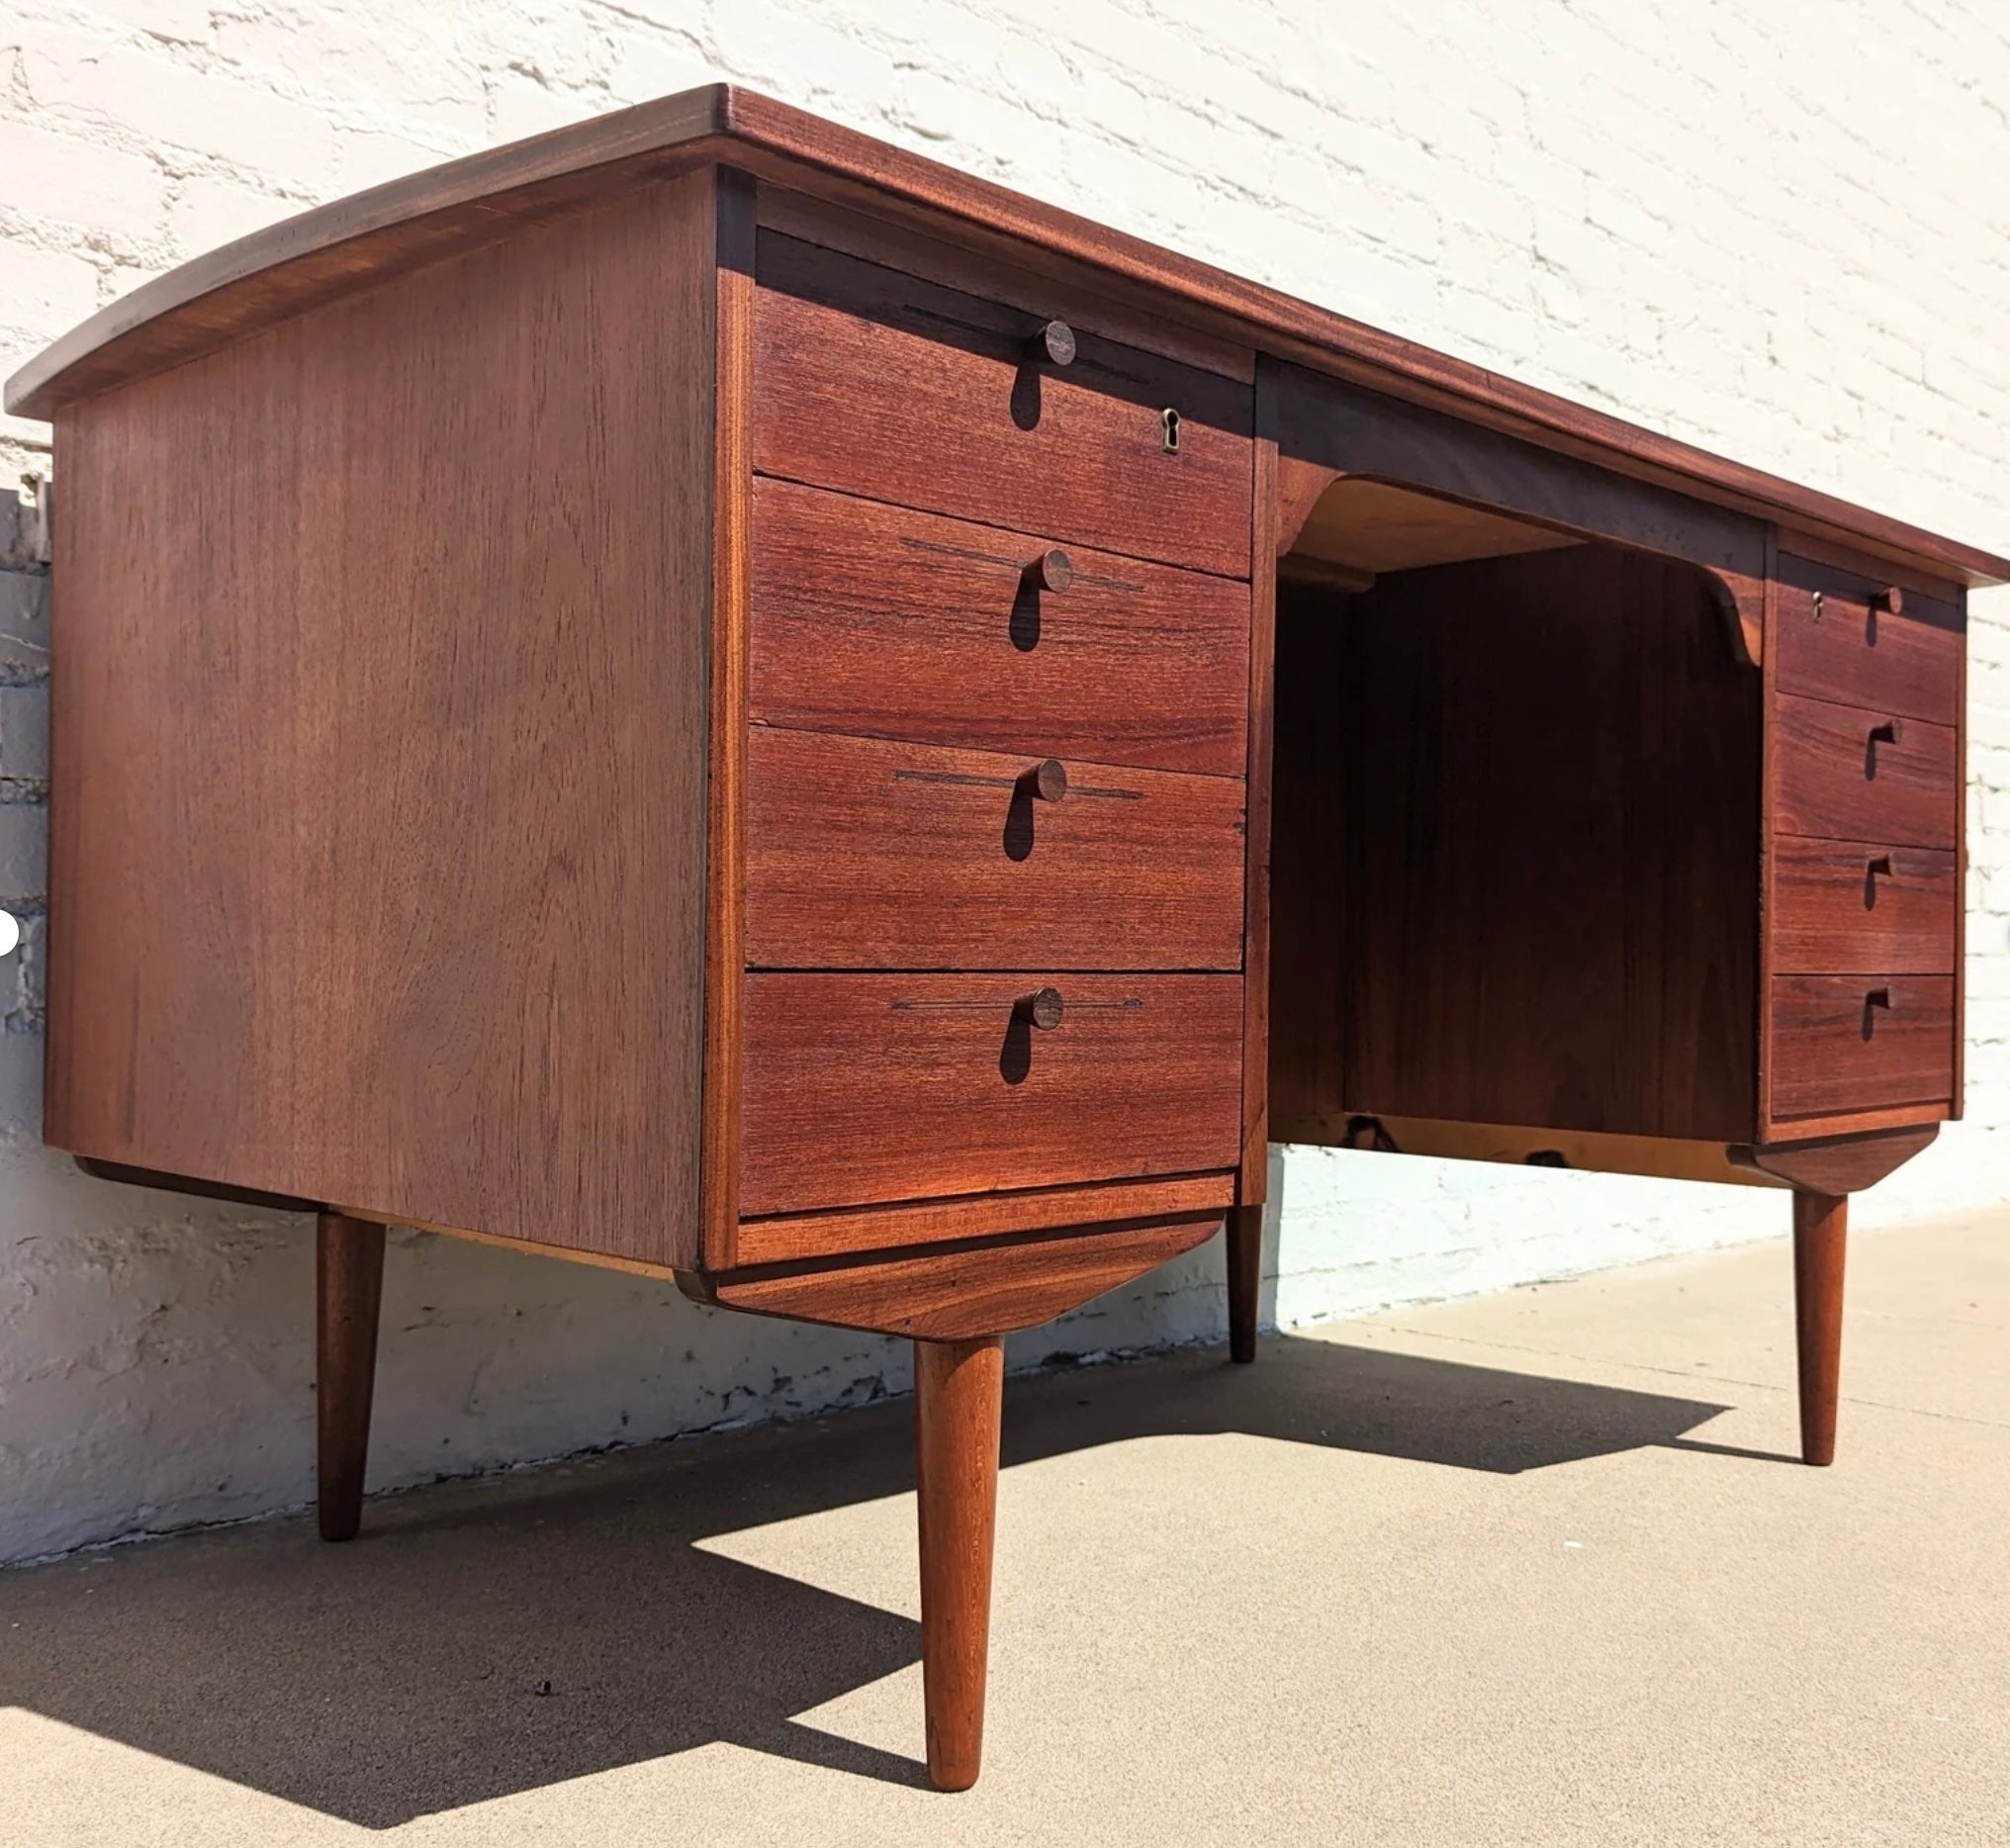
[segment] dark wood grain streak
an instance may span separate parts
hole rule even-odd
[[[366,1470],[379,1332],[386,1233],[384,1226],[325,1212],[318,1218],[316,1312],[318,1471],[318,1525],[324,1541],[352,1540],[358,1532]]]
[[[1238,976],[1030,973],[1024,975],[749,974],[746,985],[747,1044],[741,1199],[748,1215],[1233,1167],[1239,1158],[1241,1004]],[[1060,989],[1066,1011],[1059,1027],[1033,1029],[1020,1009],[1024,999],[1046,984]]]
[[[1028,314],[769,231],[759,239],[753,454],[759,472],[910,507],[1237,578],[1249,573],[1250,388],[1077,329],[1077,358],[1063,367],[1026,357],[1037,320]],[[1178,454],[1165,454],[1160,412],[1176,407],[1184,430]]]
[[[712,186],[698,174],[358,295],[64,414],[65,511],[57,532],[47,1138],[81,1155],[412,1219],[669,1260],[696,1231],[707,714],[703,623],[711,572],[712,321],[678,285],[709,264]]]
[[[1847,841],[1873,840],[1951,850],[1959,844],[1963,815],[1956,728],[1868,709],[1781,693],[1773,703],[1777,736],[1774,825],[1782,832]]]
[[[685,165],[721,158],[770,180],[982,249],[994,257],[1141,303],[1233,344],[1248,344],[1508,432],[1862,550],[1894,555],[1973,583],[2010,580],[2010,561],[1729,461],[1084,220],[744,89],[717,83],[434,168],[303,215],[157,279],[86,322],[8,382],[7,409],[46,417],[59,405],[216,349],[336,292],[362,289],[416,262],[432,262],[514,230],[525,216],[635,188]]]
[[[1950,851],[1781,835],[1774,844],[1773,965],[1781,973],[1952,973],[1961,955],[1961,923],[1956,904],[1958,854]]]
[[[1775,1054],[1773,1104],[1775,1126],[1796,1119],[1909,1104],[1946,1104],[1952,1097],[1953,976],[1852,974],[1776,976],[1771,990]],[[1886,997],[1881,1004],[1869,999],[1874,993]]]
[[[757,727],[749,740],[745,957],[750,966],[787,969],[1085,970],[1236,970],[1243,951],[1244,801],[1241,779],[1186,776],[1071,761],[1063,797],[1042,801],[1030,791],[1035,759]]]
[[[750,707],[757,722],[1240,778],[1245,770],[1251,593],[1240,583],[1075,546],[1066,550],[1073,577],[1061,592],[1029,580],[1029,568],[1054,545],[1053,535],[1018,533],[766,479],[755,485],[751,602]]]

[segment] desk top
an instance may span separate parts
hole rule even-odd
[[[321,207],[230,243],[141,286],[59,338],[6,382],[6,409],[37,417],[228,345],[292,315],[694,166],[723,162],[783,185],[995,249],[1023,267],[1074,279],[1196,328],[1642,479],[1974,586],[2010,581],[2010,560],[1672,439],[1128,235],[737,86],[715,83],[460,159]]]

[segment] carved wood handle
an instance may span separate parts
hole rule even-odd
[[[1049,801],[1059,801],[1067,795],[1069,784],[1065,767],[1057,760],[1050,758],[1027,772],[1025,780],[1032,794],[1037,798]]]
[[[1056,594],[1068,591],[1074,576],[1071,558],[1063,549],[1052,548],[1046,551],[1024,569],[1023,576],[1030,585]]]
[[[1873,876],[1894,877],[1895,872],[1892,854],[1886,853],[1872,859],[1868,864],[1867,872]]]
[[[1044,323],[1028,343],[1028,356],[1036,362],[1045,361],[1058,367],[1065,367],[1073,363],[1076,356],[1077,344],[1075,333],[1067,323],[1057,319]]]
[[[1901,587],[1891,586],[1873,593],[1869,601],[1872,608],[1894,615],[1902,615],[1904,606],[1903,593]]]
[[[1896,719],[1889,719],[1873,726],[1868,736],[1872,742],[1883,742],[1896,745],[1902,743],[1904,735],[1903,723]]]

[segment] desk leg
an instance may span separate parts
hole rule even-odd
[[[1259,1205],[1231,1207],[1226,1224],[1229,1317],[1232,1360],[1251,1363],[1256,1357],[1260,1285],[1263,1208]]]
[[[1793,1194],[1795,1286],[1800,1417],[1803,1462],[1822,1467],[1833,1462],[1837,1417],[1848,1198],[1798,1190]]]
[[[317,1373],[319,1525],[322,1540],[351,1540],[358,1532],[368,1444],[380,1312],[385,1244],[384,1226],[324,1211],[318,1218]]]
[[[915,1340],[919,1536],[927,1756],[930,1779],[942,1791],[965,1791],[977,1780],[981,1755],[1003,1376],[1002,1337],[965,1340]]]

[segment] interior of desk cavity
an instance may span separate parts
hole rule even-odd
[[[1278,1140],[1374,1141],[1365,1119],[1414,1119],[1728,1142],[1754,1136],[1761,805],[1761,677],[1734,643],[1736,626],[1716,580],[1695,567],[1377,482],[1343,478],[1327,489],[1279,566],[1271,909],[1271,1115]]]

